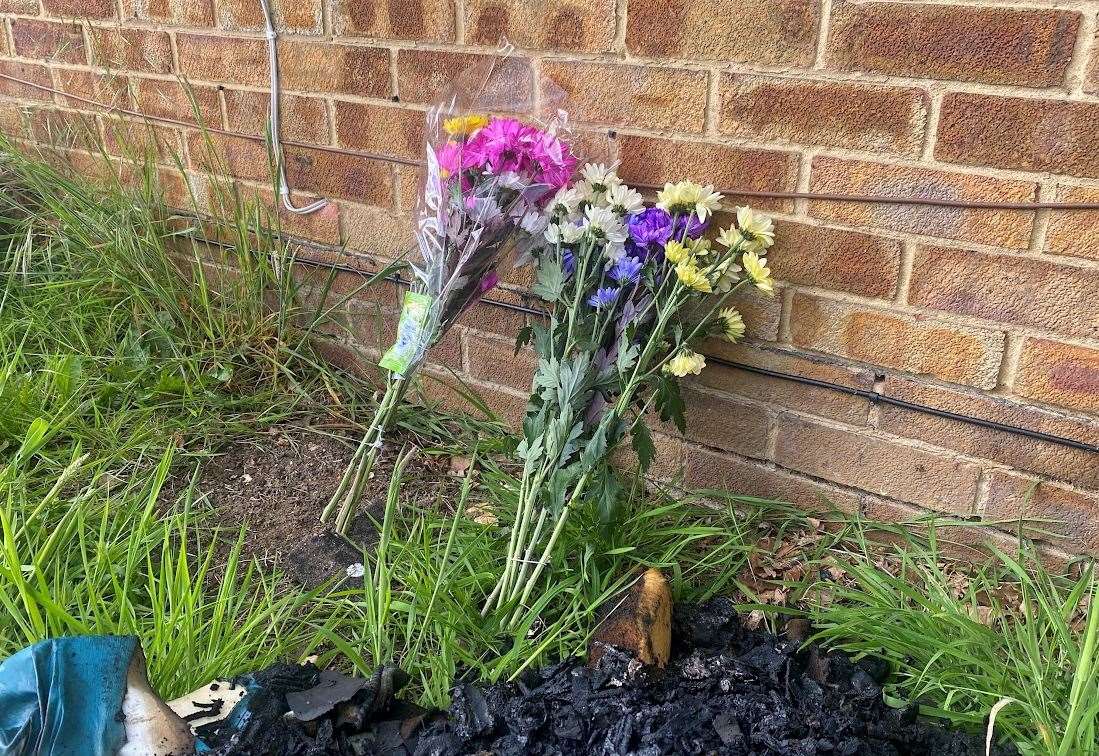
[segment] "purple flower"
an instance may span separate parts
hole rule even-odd
[[[709,224],[709,219],[701,221],[695,213],[690,214],[676,218],[674,226],[674,238],[681,239],[685,228],[688,238],[699,238],[706,230]]]
[[[492,270],[482,279],[480,287],[480,293],[483,294],[496,287],[499,281],[499,274],[494,270]]]
[[[672,218],[666,211],[660,208],[650,208],[629,218],[628,227],[631,240],[640,247],[647,248],[663,246],[671,237],[673,232]]]
[[[644,261],[631,257],[627,256],[622,258],[609,270],[608,276],[620,285],[636,283],[639,277],[644,264]]]
[[[615,287],[604,287],[597,290],[588,300],[588,305],[597,309],[601,309],[611,306],[615,301],[620,293],[620,289]]]
[[[562,263],[562,267],[566,277],[571,276],[575,269],[575,256],[573,252],[566,249],[563,254]]]

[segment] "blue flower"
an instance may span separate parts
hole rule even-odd
[[[636,283],[639,277],[644,264],[643,261],[628,256],[622,258],[609,270],[608,275],[620,285],[624,285]]]
[[[574,253],[566,249],[563,254],[562,263],[562,267],[566,277],[568,277],[572,275],[575,269],[575,257]]]
[[[620,292],[620,288],[610,287],[598,288],[596,293],[591,296],[588,301],[588,305],[597,309],[601,309],[613,305]]]

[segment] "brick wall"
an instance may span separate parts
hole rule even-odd
[[[651,184],[681,177],[750,189],[897,194],[946,199],[1099,201],[1099,3],[1094,0],[735,0],[390,0],[284,0],[279,9],[286,139],[418,157],[423,106],[457,68],[492,52],[501,34],[535,58],[535,76],[524,87],[562,90],[573,118],[591,134],[613,132],[626,179]],[[1095,444],[1099,437],[1099,213],[989,210],[772,200],[757,203],[776,216],[780,236],[770,261],[781,283],[776,299],[744,302],[751,339],[734,347],[713,344],[709,351],[744,365],[784,371]],[[1099,462],[1093,454],[732,368],[712,365],[689,390],[692,433],[686,440],[665,428],[658,437],[663,475],[682,470],[688,483],[816,505],[821,494],[846,509],[897,518],[932,510],[997,521],[1025,516],[1055,519],[1066,550],[1099,553]],[[251,134],[263,134],[267,69],[258,0],[0,0],[0,72],[143,112],[193,121],[191,102],[175,77],[189,79],[198,113],[214,125]],[[334,202],[315,216],[283,218],[288,232],[349,250],[302,252],[351,264],[394,256],[407,240],[417,171],[385,162],[296,147],[287,150],[288,173],[302,200],[321,194]],[[88,128],[119,156],[135,141],[158,146],[171,196],[185,203],[189,190],[209,205],[204,139],[193,128],[124,126],[77,102],[0,79],[0,124],[8,132],[60,145],[67,160],[90,169]],[[528,355],[510,358],[510,342],[525,316],[481,305],[436,350],[437,371],[455,369],[509,419],[520,413],[532,365]],[[261,143],[215,136],[211,147],[228,171],[270,202],[267,157]],[[372,315],[392,308],[396,292],[379,287],[354,297],[344,308],[359,345],[374,349],[391,332]],[[524,302],[522,273],[513,275],[498,296]],[[358,278],[341,272],[335,288],[353,292]],[[307,283],[323,274],[303,268]]]

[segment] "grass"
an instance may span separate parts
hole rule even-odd
[[[866,543],[839,563],[850,582],[824,585],[834,600],[811,608],[809,614],[825,643],[856,654],[871,654],[889,661],[895,673],[886,694],[900,701],[919,702],[923,712],[962,727],[985,730],[991,712],[997,711],[992,728],[998,739],[1016,743],[1024,753],[1062,756],[1099,753],[1096,724],[1099,713],[1099,606],[1094,565],[1087,562],[1076,579],[1051,573],[1032,546],[1013,554],[995,550],[987,563],[958,580],[958,572],[946,570],[934,527],[928,540],[909,539],[895,550],[897,569],[890,571],[879,568],[879,551]]]

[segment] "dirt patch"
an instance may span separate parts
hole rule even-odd
[[[378,534],[372,521],[381,519],[395,458],[405,444],[415,444],[415,439],[397,435],[382,449],[372,478],[364,488],[357,516],[346,540],[320,524],[320,514],[341,481],[359,440],[348,430],[300,423],[272,427],[261,437],[230,445],[202,464],[194,500],[210,511],[212,522],[229,535],[245,526],[244,556],[257,559],[266,567],[277,567],[287,578],[300,585],[312,588],[362,561],[361,546],[373,544]],[[401,491],[402,506],[447,506],[459,484],[449,472],[449,457],[420,453],[413,457],[406,468]],[[173,487],[181,491],[186,483],[177,479]]]

